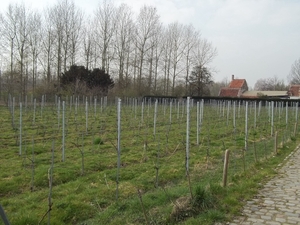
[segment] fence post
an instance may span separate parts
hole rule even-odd
[[[248,102],[246,102],[245,111],[245,150],[249,149],[248,148]]]
[[[228,168],[229,162],[229,155],[230,151],[228,148],[225,152],[224,166],[223,175],[223,187],[226,187],[227,183]]]
[[[278,144],[277,140],[278,136],[278,132],[276,130],[275,134],[275,138],[274,141],[275,139],[274,144],[274,149],[276,155],[277,153],[277,146],[278,148],[277,144]]]
[[[116,199],[118,202],[119,192],[119,177],[121,162],[120,163],[121,159],[121,100],[122,99],[118,98],[117,113],[117,125],[118,129],[117,140],[117,166],[116,183]]]

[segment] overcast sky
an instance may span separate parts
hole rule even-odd
[[[151,5],[156,7],[160,16],[162,22],[166,24],[177,21],[183,24],[193,24],[194,27],[201,32],[202,36],[212,43],[218,49],[218,55],[211,65],[218,71],[214,74],[214,81],[220,81],[225,78],[231,79],[231,75],[234,74],[236,78],[245,78],[249,86],[253,87],[256,81],[261,78],[266,78],[275,76],[286,81],[292,64],[295,60],[300,58],[300,0],[114,0],[116,5],[123,3],[129,4],[137,14],[142,5]],[[26,6],[36,9],[42,10],[45,6],[50,6],[56,3],[58,0],[1,0],[1,12],[5,11],[9,3],[24,2]],[[75,4],[84,10],[86,14],[93,14],[93,11],[103,0],[74,0]]]

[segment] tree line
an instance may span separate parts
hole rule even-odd
[[[113,90],[116,95],[133,95],[137,96],[144,95],[189,95],[194,94],[205,95],[209,94],[208,86],[212,81],[212,71],[211,63],[217,54],[216,48],[206,39],[202,37],[200,31],[191,26],[175,22],[165,25],[161,21],[156,8],[152,6],[143,6],[136,15],[127,4],[116,5],[111,1],[105,0],[95,9],[92,15],[86,15],[83,10],[76,6],[72,0],[58,0],[56,4],[45,9],[41,12],[29,8],[24,4],[10,4],[4,13],[0,15],[0,38],[1,78],[0,91],[8,93],[18,93],[22,96],[28,93],[35,93],[39,91],[47,92],[61,92],[63,87],[62,82],[62,74],[66,74],[73,65],[83,66],[87,70],[98,69],[113,77],[115,85]]]

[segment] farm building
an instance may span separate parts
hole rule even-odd
[[[295,84],[291,85],[290,86],[288,93],[291,99],[299,99],[300,97],[300,85],[293,85]]]
[[[276,98],[288,98],[288,91],[245,91],[241,97],[246,98],[257,98],[261,97]]]
[[[291,85],[290,90],[288,91],[248,91],[248,87],[247,83],[245,79],[235,79],[233,74],[232,79],[228,87],[224,87],[220,89],[219,96],[220,97],[242,98],[258,98],[262,97],[273,98],[289,98],[289,96],[296,96],[292,98],[300,98],[300,85]]]
[[[219,93],[219,97],[242,97],[243,93],[247,91],[248,91],[248,87],[247,83],[245,79],[236,79],[235,80],[234,75],[232,75],[232,79],[228,87],[221,88],[220,92]]]

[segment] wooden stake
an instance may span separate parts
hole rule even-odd
[[[228,166],[229,162],[229,154],[230,150],[228,148],[225,152],[224,166],[223,175],[223,187],[226,187],[227,183]]]
[[[276,132],[275,135],[275,141],[274,146],[275,154],[277,154],[277,144],[278,132]]]

